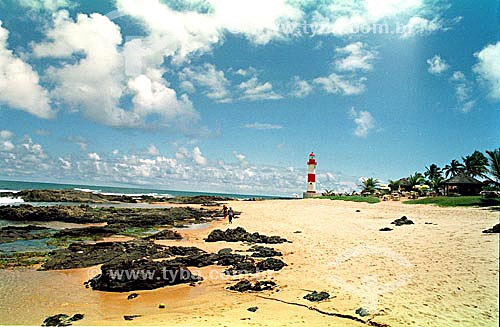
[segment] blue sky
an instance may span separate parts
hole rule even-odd
[[[499,1],[350,0],[346,1],[304,1],[154,0],[134,1],[0,0],[0,178],[97,184],[154,186],[168,189],[270,194],[300,193],[305,187],[307,153],[316,151],[318,163],[318,187],[345,191],[355,188],[361,177],[376,177],[382,180],[402,178],[433,163],[441,166],[474,151],[499,147],[500,69]]]

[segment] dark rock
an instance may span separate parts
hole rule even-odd
[[[357,309],[356,309],[355,313],[362,317],[364,317],[370,315],[369,311],[368,313],[364,308],[359,308]]]
[[[401,218],[395,220],[390,224],[395,224],[397,226],[407,225],[414,224],[414,222],[413,221],[408,219],[406,216],[402,216]]]
[[[227,288],[230,290],[236,291],[240,292],[253,291],[259,292],[265,290],[270,290],[276,287],[276,283],[271,281],[260,281],[256,282],[253,286],[250,281],[246,280],[243,280]]]
[[[247,251],[252,252],[253,252],[252,257],[265,257],[282,256],[282,252],[277,251],[273,248],[261,246],[253,246]]]
[[[496,224],[496,225],[489,229],[483,230],[482,234],[483,233],[500,233],[500,224]]]
[[[118,231],[117,229],[108,227],[100,226],[88,226],[90,227],[78,228],[64,229],[54,234],[53,236],[58,238],[63,237],[77,237],[75,238],[84,237],[94,237],[98,236],[105,237],[110,236],[117,233]]]
[[[232,252],[232,249],[230,248],[222,248],[224,249],[220,249],[218,252],[218,254],[228,254]]]
[[[259,262],[256,266],[258,271],[272,270],[277,271],[281,270],[284,267],[288,265],[282,261],[278,259],[272,258],[268,258],[263,261]]]
[[[59,314],[51,316],[50,316],[46,318],[43,322],[41,326],[70,326],[72,322],[80,320],[84,318],[84,314],[75,314],[75,315],[71,317],[65,314]]]
[[[203,278],[193,275],[187,268],[176,265],[172,265],[167,262],[159,262],[146,259],[141,259],[137,260],[125,260],[102,265],[100,274],[85,283],[95,290],[115,292],[125,292],[137,290],[150,290],[176,284],[200,281]]]
[[[323,292],[319,292],[314,291],[304,296],[303,298],[309,301],[314,302],[319,302],[327,299],[330,297],[329,293],[322,291]]]
[[[253,287],[251,282],[247,280],[243,280],[241,281],[240,281],[236,284],[229,287],[227,288],[230,290],[238,291],[239,292],[243,292],[247,291],[252,290],[252,286]]]
[[[0,229],[0,243],[7,243],[12,242],[18,240],[29,240],[40,239],[45,238],[50,235],[51,229],[44,227],[37,226],[31,225],[26,226],[7,226]]]
[[[163,230],[149,236],[145,237],[145,239],[164,240],[178,240],[182,239],[182,236],[176,231],[170,230],[166,229],[168,230]]]
[[[230,268],[224,271],[224,274],[229,275],[247,274],[252,273],[256,273],[257,269],[254,263],[250,261],[245,261],[243,262],[239,262],[235,264]]]
[[[131,293],[133,294],[128,295],[127,300],[130,300],[138,297],[140,295],[136,293]]]
[[[278,236],[268,236],[259,234],[258,232],[252,233],[247,232],[243,227],[238,227],[234,229],[228,229],[225,231],[218,229],[213,230],[204,241],[209,242],[215,242],[219,241],[234,242],[238,242],[240,241],[252,243],[264,243],[275,244],[280,243],[287,242],[287,240]]]
[[[259,281],[255,283],[255,284],[252,288],[253,291],[257,291],[257,292],[265,290],[270,290],[276,287],[278,285],[274,282],[272,281]]]
[[[258,307],[256,306],[254,307],[250,307],[246,309],[251,312],[256,312],[258,309]]]
[[[302,231],[298,230],[293,233],[302,233]]]
[[[217,201],[221,202],[234,200],[233,198],[217,196],[211,196],[202,195],[198,196],[182,196],[171,198],[166,198],[165,201],[170,203],[187,204],[200,204],[209,205],[216,204]]]
[[[143,316],[141,315],[125,315],[123,316],[124,320],[130,321],[134,319]]]
[[[74,314],[76,315],[72,315],[74,316],[70,318],[70,321],[75,321],[82,320],[84,318],[84,314]]]
[[[8,192],[0,192],[0,196],[13,196],[20,197],[27,202],[69,202],[92,203],[105,203],[116,202],[129,203],[152,202],[166,202],[173,203],[196,204],[206,204],[210,205],[217,204],[216,201],[226,201],[233,200],[232,198],[217,196],[194,196],[192,197],[186,196],[170,198],[166,197],[156,197],[147,195],[135,196],[122,195],[102,194],[97,193],[72,190],[24,190],[16,193]]]
[[[357,209],[359,210],[354,211],[357,212],[361,212],[361,210]]]
[[[272,270],[276,271],[281,270],[284,266],[288,265],[282,261],[278,259],[272,258],[268,258],[255,264],[251,258],[245,258],[244,261],[239,262],[235,263],[232,267],[223,272],[225,273],[223,274],[230,275],[247,274],[261,272],[261,271]]]
[[[133,227],[150,228],[156,226],[180,224],[203,223],[217,218],[221,214],[216,210],[203,210],[186,207],[166,208],[92,208],[88,206],[43,206],[20,205],[18,206],[0,206],[0,217],[5,220],[16,221],[59,221],[73,223],[107,223],[106,227],[98,227],[104,232],[110,232],[123,231]],[[92,229],[81,229],[76,232],[81,233]],[[67,233],[74,233],[70,229]]]
[[[169,262],[186,266],[195,267],[202,267],[212,265],[228,266],[237,264],[244,261],[250,261],[253,265],[253,260],[247,256],[236,254],[229,253],[229,254],[200,253],[176,258]]]
[[[388,227],[383,228],[379,229],[379,231],[390,231],[394,230]]]
[[[149,258],[153,259],[160,258],[167,258],[172,256],[185,255],[193,255],[205,252],[200,249],[192,247],[181,247],[177,246],[167,247],[156,244],[152,240],[136,239],[126,242],[101,242],[94,244],[88,244],[74,243],[70,244],[68,248],[52,251],[48,259],[39,270],[56,270],[78,268],[88,267],[100,264],[121,261],[126,259],[131,260],[143,258]]]

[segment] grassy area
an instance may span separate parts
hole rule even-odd
[[[321,196],[323,197],[319,197],[319,198],[335,200],[351,201],[356,202],[364,202],[371,203],[371,204],[380,202],[380,199],[374,197],[354,196]]]
[[[428,197],[420,199],[404,201],[405,204],[434,204],[443,207],[468,206],[500,206],[500,199],[485,199],[480,196],[463,196],[459,197]]]

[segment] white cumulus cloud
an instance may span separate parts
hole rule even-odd
[[[436,55],[431,58],[427,60],[427,62],[429,66],[428,71],[432,74],[440,74],[445,71],[449,68],[449,66],[444,59],[443,59],[438,55]]]
[[[246,81],[241,83],[238,87],[243,91],[242,99],[254,101],[261,100],[276,100],[281,99],[284,97],[273,90],[273,86],[271,82],[260,83],[257,77],[253,75],[253,77]]]
[[[480,78],[488,84],[490,91],[490,95],[493,99],[500,100],[500,41],[495,44],[491,44],[486,46],[482,50],[475,54],[478,62],[474,67],[474,71],[478,74]]]
[[[368,49],[365,43],[359,42],[355,42],[341,48],[337,48],[336,52],[341,55],[347,55],[343,58],[335,60],[335,64],[338,71],[351,71],[362,70],[367,71],[372,70],[373,66],[371,62],[375,59],[376,55],[376,51]]]
[[[31,66],[15,55],[12,51],[7,48],[7,41],[9,33],[6,29],[2,27],[2,21],[0,21],[0,103],[5,103],[12,108],[22,110],[41,118],[53,118],[56,112],[51,108],[50,104],[49,93],[39,84],[39,77],[37,73]]]
[[[218,71],[213,64],[206,63],[202,66],[196,67],[187,67],[183,69],[179,75],[180,79],[185,83],[189,83],[193,82],[207,89],[205,93],[207,97],[222,102],[226,102],[231,101],[231,96],[228,88],[230,84],[223,71]],[[190,88],[194,90],[193,84],[190,85],[184,84],[184,88],[189,90]]]
[[[355,136],[364,138],[368,136],[369,131],[375,127],[376,123],[375,119],[373,117],[370,112],[366,111],[357,111],[352,107],[349,111],[349,115],[356,125],[354,132]]]

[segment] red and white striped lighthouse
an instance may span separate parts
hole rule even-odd
[[[315,156],[313,152],[309,155],[309,160],[307,164],[308,166],[308,170],[307,189],[307,193],[311,194],[315,194],[316,192],[316,182],[315,171],[317,164],[315,158]]]

